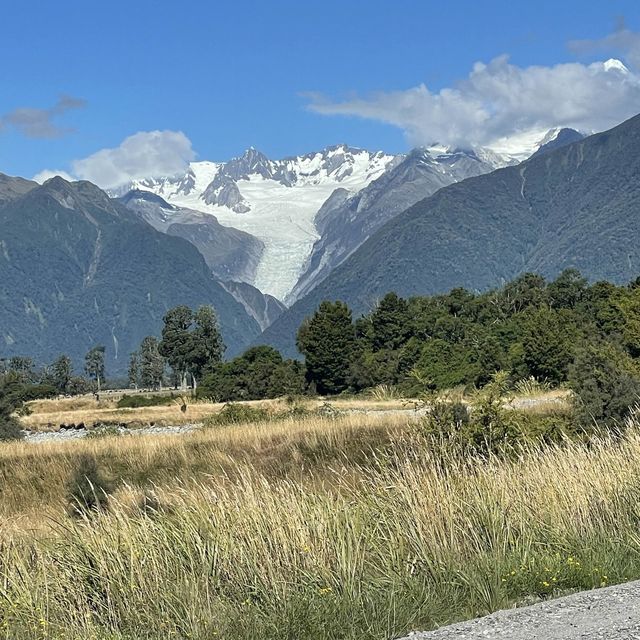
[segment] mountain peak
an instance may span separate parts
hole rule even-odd
[[[176,207],[170,204],[160,196],[150,191],[135,188],[129,191],[124,195],[120,199],[125,206],[134,201],[140,201],[152,203],[166,209],[175,209]]]
[[[51,189],[67,189],[71,188],[71,183],[57,174],[44,182],[41,186]]]
[[[612,71],[625,74],[628,74],[629,72],[628,68],[619,60],[614,58],[610,58],[603,63],[603,67],[605,71]]]
[[[252,163],[257,162],[268,162],[269,158],[262,152],[257,149],[253,146],[251,146],[245,150],[243,154],[239,158],[235,158],[235,160],[242,159]]]
[[[556,128],[549,130],[540,142],[537,150],[531,157],[538,157],[551,151],[573,143],[583,139],[586,136],[573,128]]]

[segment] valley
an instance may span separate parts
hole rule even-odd
[[[640,16],[634,1],[510,3],[347,3],[329,0],[313,3],[84,3],[62,0],[55,3],[5,3],[2,14],[3,91],[0,97],[0,640],[506,640],[631,640],[640,630],[640,211]]]

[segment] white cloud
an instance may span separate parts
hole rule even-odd
[[[332,101],[318,94],[311,95],[309,109],[321,114],[354,116],[385,122],[401,128],[412,145],[427,145],[437,142],[452,145],[478,145],[498,147],[505,138],[546,130],[556,126],[571,127],[587,132],[604,130],[640,112],[640,76],[620,63],[609,61],[590,64],[568,63],[551,66],[520,67],[509,62],[508,56],[499,56],[487,64],[477,62],[468,77],[455,85],[436,92],[430,90],[423,84],[406,90],[383,92],[367,97],[357,97],[341,101]],[[634,39],[626,35],[627,49],[640,38],[634,34]]]
[[[59,176],[68,181],[73,181],[76,179],[66,171],[60,170],[53,170],[45,169],[33,176],[32,180],[40,184],[42,184],[47,180],[55,176]]]
[[[118,147],[100,150],[86,158],[74,161],[72,165],[73,173],[79,177],[95,183],[103,188],[113,188],[124,184],[132,180],[148,177],[172,176],[184,171],[196,155],[187,136],[181,131],[159,131],[139,132],[126,138]]]

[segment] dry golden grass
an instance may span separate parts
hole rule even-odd
[[[177,396],[172,404],[134,408],[117,408],[114,400],[98,401],[84,397],[74,402],[74,399],[52,400],[42,400],[29,403],[30,415],[19,418],[25,428],[42,431],[55,430],[62,424],[74,424],[83,423],[89,427],[99,423],[120,423],[140,425],[154,424],[159,425],[178,425],[201,422],[207,417],[221,410],[225,403],[213,403],[205,401],[196,401],[185,396],[188,408],[184,413],[181,409],[182,402]],[[266,400],[246,403],[251,405],[258,404],[269,410],[284,406],[284,401]]]
[[[571,392],[563,389],[557,389],[524,396],[516,396],[508,402],[507,407],[513,409],[521,410],[538,415],[546,415],[563,411],[569,411],[571,402]]]
[[[40,431],[56,431],[61,424],[76,424],[83,423],[89,427],[99,423],[122,423],[133,426],[156,425],[160,426],[177,425],[203,422],[207,417],[220,411],[225,404],[188,399],[187,412],[181,412],[179,400],[169,405],[135,408],[117,408],[115,399],[103,399],[98,402],[91,396],[82,396],[78,398],[69,398],[35,401],[29,404],[31,414],[20,419],[25,428]],[[352,412],[381,412],[408,411],[421,404],[419,400],[405,399],[380,400],[364,396],[330,398],[328,402],[339,411]],[[569,408],[569,392],[562,390],[554,390],[532,395],[514,398],[507,406],[543,415]],[[284,399],[243,402],[242,404],[262,407],[269,411],[279,411],[287,406]],[[327,401],[321,399],[301,399],[297,404],[309,410],[315,410]],[[446,394],[448,398],[469,403],[470,399],[465,397],[461,388]]]
[[[214,403],[187,398],[187,412],[182,412],[180,408],[181,402],[176,399],[172,404],[137,408],[117,408],[115,399],[102,399],[98,402],[91,396],[83,396],[76,398],[69,398],[34,401],[28,404],[31,414],[20,419],[26,429],[44,431],[57,430],[61,424],[76,424],[83,423],[89,427],[99,423],[124,423],[138,426],[150,424],[166,426],[201,422],[211,415],[221,410],[225,403]],[[333,398],[329,400],[330,404],[340,411],[392,411],[406,409],[411,405],[403,400],[381,401],[364,397],[362,398]],[[287,405],[284,399],[253,401],[241,403],[261,407],[269,411],[279,410]],[[324,403],[324,399],[302,399],[297,404],[310,410],[316,409]]]
[[[640,435],[636,425],[621,439],[523,448],[517,457],[463,458],[456,449],[435,450],[406,423],[407,416],[370,413],[329,418],[312,417],[211,429],[182,437],[124,437],[41,446],[19,443],[0,446],[0,471],[3,475],[0,527],[0,629],[6,639],[43,638],[112,640],[149,639],[284,639],[309,640],[390,638],[569,589],[595,587],[640,576],[640,542],[637,506],[640,502]],[[110,510],[75,521],[63,515],[66,486],[80,457],[91,456],[104,473],[122,481],[111,500]],[[16,530],[39,524],[38,535]]]
[[[302,420],[294,419],[202,429],[186,434],[156,435],[128,435],[91,439],[83,439],[35,444],[21,441],[0,444],[0,478],[7,478],[0,490],[0,518],[6,526],[17,527],[46,528],[50,517],[58,517],[67,506],[67,492],[79,460],[86,455],[95,459],[108,478],[138,485],[173,482],[177,479],[184,483],[214,478],[224,482],[239,464],[251,464],[253,468],[275,477],[293,476],[301,479],[305,474],[305,464],[313,465],[324,455],[327,463],[337,461],[342,464],[362,458],[363,450],[388,443],[393,434],[401,433],[407,426],[407,417],[370,414],[347,414],[334,418],[311,416]]]

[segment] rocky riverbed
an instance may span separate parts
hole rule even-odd
[[[92,433],[94,434],[104,432],[105,434],[112,434],[119,433],[123,435],[164,435],[183,434],[193,431],[202,427],[202,423],[194,423],[175,426],[153,426],[137,428],[134,429],[121,426],[104,430],[99,427],[93,429],[79,428],[60,429],[59,431],[54,431],[44,432],[24,430],[23,433],[25,442],[38,444],[74,440],[83,438]]]

